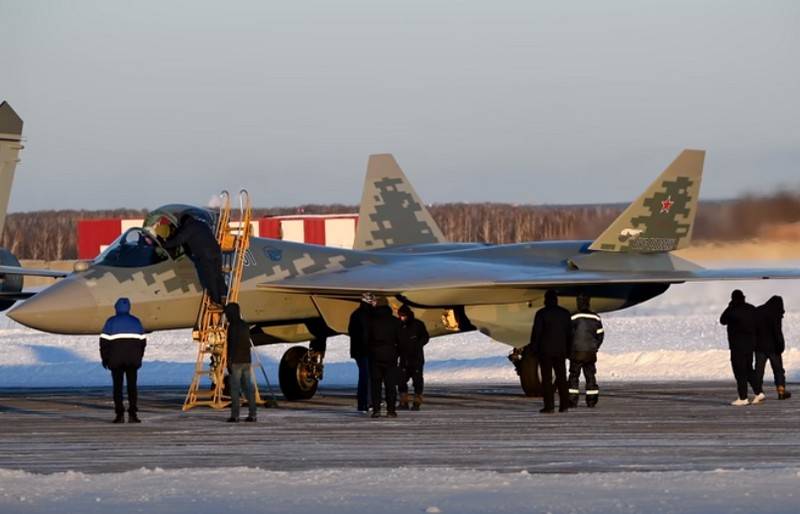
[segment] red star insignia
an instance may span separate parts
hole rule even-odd
[[[672,201],[671,196],[668,197],[668,198],[662,201],[661,202],[661,208],[660,213],[669,213],[671,208],[674,204],[676,202]]]

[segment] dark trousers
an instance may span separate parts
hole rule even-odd
[[[382,387],[385,387],[385,396],[388,412],[393,412],[396,410],[397,366],[393,363],[377,362],[370,358],[370,372],[371,392],[373,409],[376,411],[380,410]]]
[[[737,384],[738,395],[740,399],[747,399],[748,383],[752,388],[754,393],[758,394],[762,392],[753,365],[754,351],[731,350],[731,360],[732,368]]]
[[[759,389],[763,389],[763,380],[767,361],[769,361],[773,373],[774,383],[776,387],[783,386],[785,387],[785,373],[782,360],[782,355],[779,353],[771,353],[755,352],[755,371],[758,381]]]
[[[257,413],[257,406],[255,396],[255,390],[252,379],[252,371],[250,362],[240,364],[230,364],[230,371],[231,413],[232,418],[238,419],[240,410],[240,398],[243,389],[248,403],[249,416],[255,418]]]
[[[367,411],[370,404],[370,374],[369,357],[363,356],[354,359],[358,367],[357,405],[357,409],[360,411]]]
[[[113,387],[113,396],[116,415],[123,415],[125,411],[123,400],[123,380],[127,381],[127,386],[128,402],[129,406],[128,410],[129,414],[134,414],[138,411],[137,402],[138,398],[137,385],[137,379],[138,369],[133,366],[111,368]]]
[[[413,385],[415,395],[422,396],[424,387],[423,366],[421,365],[401,365],[400,372],[400,378],[398,386],[398,389],[401,394],[407,394],[409,390],[408,387],[408,381],[411,380]]]
[[[568,408],[569,398],[566,376],[566,359],[563,357],[559,357],[544,355],[538,355],[541,372],[544,404],[545,409],[554,409],[554,398],[553,375],[555,373],[556,384],[559,394],[559,407],[563,409]]]
[[[221,255],[203,255],[193,259],[201,286],[206,291],[213,302],[221,305],[223,296],[227,293],[227,288],[222,270],[222,260]]]
[[[587,405],[596,405],[599,395],[599,388],[596,379],[596,356],[592,358],[570,359],[569,374],[568,382],[570,398],[573,405],[577,403],[580,391],[579,387],[581,371],[583,373],[586,384],[586,401]]]

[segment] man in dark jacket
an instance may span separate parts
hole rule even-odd
[[[737,384],[738,398],[730,404],[737,406],[742,406],[751,404],[747,396],[748,382],[756,395],[752,403],[759,403],[765,398],[758,383],[753,366],[754,352],[756,344],[757,327],[756,310],[754,306],[746,302],[743,292],[737,289],[732,292],[730,303],[721,316],[720,323],[726,326],[730,352],[732,368]]]
[[[584,294],[578,294],[577,303],[578,312],[572,315],[572,348],[570,356],[569,379],[570,407],[577,407],[580,392],[579,385],[581,371],[583,371],[586,383],[586,405],[591,408],[597,405],[599,397],[599,389],[596,379],[596,367],[597,353],[604,339],[604,329],[600,317],[590,309],[590,298]]]
[[[429,342],[429,335],[423,322],[416,319],[410,307],[404,305],[397,311],[401,322],[400,328],[399,345],[400,379],[398,389],[401,396],[399,404],[401,409],[409,409],[408,380],[411,379],[414,387],[414,397],[412,410],[419,411],[423,400],[424,377],[423,379],[424,355],[423,347]]]
[[[172,250],[182,246],[186,254],[195,265],[199,280],[204,290],[208,292],[211,301],[219,305],[223,305],[223,297],[226,293],[226,287],[222,269],[222,252],[211,227],[203,221],[199,220],[185,213],[181,218],[179,226],[173,235],[168,238],[163,244],[163,249]]]
[[[225,314],[228,322],[227,337],[227,360],[229,373],[231,401],[231,415],[227,422],[239,422],[240,398],[243,388],[247,399],[249,414],[245,422],[257,422],[257,408],[255,396],[255,390],[252,379],[251,360],[251,346],[249,325],[241,319],[239,304],[231,303],[225,306]]]
[[[385,395],[387,407],[387,416],[396,418],[396,400],[398,352],[399,341],[400,321],[394,317],[386,299],[378,297],[375,310],[369,321],[368,336],[368,350],[370,366],[371,390],[373,410],[372,417],[376,418],[380,416],[382,385],[385,389]]]
[[[113,396],[116,416],[113,423],[124,423],[123,380],[127,381],[129,423],[141,423],[137,415],[137,380],[138,370],[141,366],[146,344],[143,327],[139,319],[130,314],[131,307],[130,302],[127,298],[119,298],[115,305],[116,314],[108,319],[105,324],[100,339],[100,352],[103,367],[111,370],[113,385]]]
[[[355,360],[358,367],[357,406],[357,411],[367,413],[370,405],[370,385],[368,340],[369,322],[374,307],[375,297],[369,293],[365,293],[358,307],[350,316],[348,327],[348,334],[350,338],[350,357]]]
[[[783,299],[779,296],[772,296],[767,302],[757,308],[757,319],[758,327],[755,351],[755,368],[758,384],[762,389],[766,362],[769,361],[773,372],[774,382],[780,400],[788,399],[792,394],[785,389],[785,373],[782,360],[782,354],[785,349],[785,341],[782,329],[782,320],[785,313]]]
[[[571,352],[572,326],[570,312],[558,305],[558,298],[555,290],[548,290],[545,295],[544,307],[537,311],[534,320],[530,343],[533,353],[537,356],[540,366],[544,400],[544,406],[539,412],[546,413],[554,412],[553,374],[555,373],[556,383],[559,393],[559,412],[567,412],[569,403],[569,397],[566,376],[566,360]]]

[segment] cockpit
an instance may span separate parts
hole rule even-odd
[[[142,227],[136,227],[129,229],[104,250],[92,263],[98,265],[116,267],[146,267],[170,259],[176,259],[183,255],[183,251],[180,247],[170,253],[161,246],[163,242],[176,232],[183,216],[188,215],[205,222],[214,228],[216,220],[216,215],[212,210],[181,204],[170,204],[151,211],[146,217]]]

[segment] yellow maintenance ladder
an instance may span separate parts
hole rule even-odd
[[[228,322],[221,307],[212,302],[207,292],[204,291],[195,329],[192,334],[193,338],[198,344],[198,353],[193,378],[183,406],[185,411],[197,406],[207,406],[221,410],[230,404],[230,398],[224,394],[225,384],[224,378],[227,365],[227,332]],[[221,204],[215,233],[223,255],[223,272],[228,289],[225,304],[238,302],[246,252],[250,245],[252,207],[249,195],[245,189],[239,192],[239,220],[231,222],[231,196],[226,190],[219,194]],[[212,383],[209,390],[201,390],[201,380],[207,376]],[[258,384],[253,375],[257,404],[263,404],[258,388]]]

